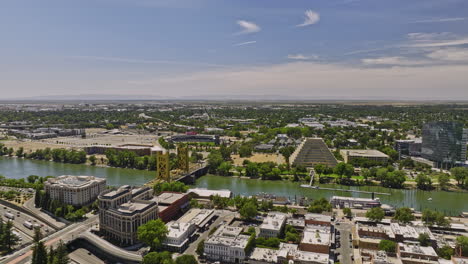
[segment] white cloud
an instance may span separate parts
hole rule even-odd
[[[254,44],[258,41],[245,41],[247,42],[243,42],[232,45],[234,46],[242,46],[247,45]]]
[[[458,48],[444,48],[446,49],[441,49],[435,50],[426,55],[428,57],[435,60],[439,60],[457,62],[468,62],[468,49]]]
[[[298,27],[302,27],[312,25],[316,23],[320,20],[320,16],[318,13],[311,10],[307,10],[305,13],[305,19],[303,23],[296,25]]]
[[[421,20],[410,22],[413,23],[432,23],[449,22],[462,21],[468,19],[464,17],[456,17],[454,18],[437,18],[433,19]]]
[[[409,47],[422,48],[440,47],[449,46],[455,46],[468,44],[468,36],[459,36],[449,32],[444,32],[440,33],[411,33],[407,34],[408,40],[409,38],[410,43],[403,46]]]
[[[393,66],[407,66],[422,65],[430,63],[428,61],[420,60],[412,60],[404,57],[398,56],[394,56],[392,57],[388,57],[368,58],[362,59],[361,62],[365,65],[372,65]]]
[[[258,32],[262,29],[256,24],[255,23],[243,20],[240,20],[236,23],[243,29],[239,32],[235,34],[246,34]]]
[[[316,59],[319,57],[315,55],[308,56],[301,54],[290,54],[286,57],[289,59],[296,60],[305,60]]]

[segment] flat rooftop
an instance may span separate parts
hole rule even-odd
[[[192,188],[187,191],[187,193],[194,193],[199,196],[202,197],[206,197],[215,196],[217,195],[221,197],[227,198],[231,197],[232,193],[231,191],[226,189],[220,190],[209,190],[205,188]]]
[[[264,217],[263,223],[260,225],[260,229],[276,230],[280,230],[283,225],[286,221],[287,216],[285,215],[287,214],[276,212],[270,212],[265,219]]]
[[[425,247],[417,245],[413,245],[401,243],[399,243],[398,246],[400,250],[400,252],[402,252],[420,255],[428,256],[432,256],[436,257],[438,256],[436,252],[433,248],[434,247],[428,247],[430,246]]]
[[[331,222],[331,216],[321,214],[309,213],[305,215],[305,220],[310,220],[326,222]]]
[[[347,153],[345,154],[349,156],[368,157],[371,157],[388,158],[389,156],[377,150],[356,149],[343,149],[339,152],[343,153]]]
[[[159,204],[170,204],[174,203],[185,196],[187,195],[183,193],[181,193],[163,192],[158,196],[153,198],[152,200],[156,201]]]
[[[330,245],[331,241],[331,235],[329,227],[323,228],[325,227],[319,226],[307,226],[304,230],[303,235],[303,239],[302,237],[301,243],[307,244],[326,245]]]
[[[83,188],[94,184],[105,183],[107,179],[103,178],[100,178],[92,176],[77,176],[67,175],[63,175],[58,177],[48,179],[46,183],[49,185],[56,187],[78,188]]]
[[[137,211],[142,211],[149,207],[150,207],[154,204],[150,202],[146,203],[140,202],[128,202],[120,205],[117,210],[118,212],[130,214]]]

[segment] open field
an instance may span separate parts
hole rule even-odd
[[[233,160],[234,165],[238,166],[242,165],[242,164],[244,160],[248,160],[252,162],[274,162],[280,164],[285,163],[284,157],[280,154],[260,153],[254,153],[251,157],[245,158],[241,158],[238,154],[234,155],[230,155]]]

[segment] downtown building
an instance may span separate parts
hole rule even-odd
[[[99,212],[99,221],[100,233],[110,239],[124,245],[131,245],[137,242],[137,230],[139,226],[158,218],[158,205],[156,201],[150,200],[153,195],[153,191],[150,187],[132,188],[126,185],[116,190],[108,190],[100,194],[98,198]]]
[[[444,122],[431,122],[424,124],[422,131],[422,141],[421,154],[422,158],[432,161],[436,167],[448,169],[455,166],[464,164],[466,160],[466,151],[468,136],[468,129],[464,129],[463,124],[455,122]]]
[[[106,187],[106,179],[92,176],[77,176],[63,175],[55,178],[49,178],[44,184],[45,191],[51,199],[60,201],[60,202],[71,205],[78,206],[86,205],[92,203]]]

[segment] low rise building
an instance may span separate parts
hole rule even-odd
[[[311,225],[305,227],[301,241],[299,245],[299,249],[303,251],[320,253],[324,254],[328,254],[330,249],[331,240],[331,236],[330,227],[326,226],[309,226]]]
[[[342,155],[345,162],[349,163],[356,159],[365,159],[371,161],[382,163],[387,163],[389,158],[389,156],[377,150],[354,149],[353,149],[344,149],[340,150],[340,152],[341,156]]]
[[[106,237],[119,243],[119,244],[130,245],[137,242],[137,228],[142,225],[150,221],[158,218],[158,206],[156,202],[148,199],[152,197],[152,189],[147,187],[145,188],[132,188],[128,186],[123,186],[116,190],[108,190],[102,193],[98,196],[100,232]]]
[[[188,247],[192,234],[196,231],[196,227],[193,223],[177,222],[170,222],[166,224],[168,229],[168,233],[166,238],[163,243],[163,247],[169,251],[182,253]]]
[[[438,256],[435,250],[431,247],[425,247],[417,245],[413,245],[401,243],[398,243],[397,254],[400,258],[403,264],[434,264],[438,263]]]
[[[226,189],[218,190],[209,190],[205,188],[190,188],[192,189],[188,189],[187,193],[192,193],[201,198],[210,198],[211,196],[215,196],[217,195],[224,198],[231,198],[232,196],[232,191]]]
[[[245,249],[249,240],[249,236],[241,234],[243,229],[244,228],[239,227],[235,227],[223,225],[214,232],[205,242],[204,253],[207,259],[214,261],[219,261],[222,263],[243,263],[246,259]]]
[[[255,248],[249,257],[248,263],[253,264],[261,264],[280,263],[303,264],[329,264],[329,254],[325,254],[313,252],[303,251],[298,249],[298,246],[294,244],[280,243],[280,246],[278,250],[261,248]]]
[[[320,214],[313,213],[309,213],[304,216],[306,225],[314,225],[331,226],[331,216]]]
[[[159,213],[159,217],[165,222],[169,222],[177,217],[181,215],[188,209],[189,205],[189,199],[187,194],[175,192],[164,192],[151,200],[157,202],[160,207]]]
[[[262,237],[269,238],[274,237],[278,237],[282,231],[285,225],[287,217],[287,215],[283,213],[275,212],[270,212],[264,219],[262,224],[260,226],[260,231],[259,236]]]
[[[80,206],[88,204],[94,201],[102,191],[104,191],[106,187],[106,178],[99,178],[92,176],[76,176],[64,175],[54,178],[49,178],[44,184],[45,191],[51,199],[60,201],[60,202],[76,206]]]

